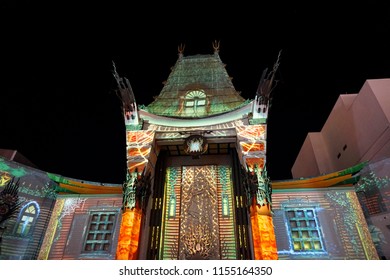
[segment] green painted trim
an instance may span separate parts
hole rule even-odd
[[[366,162],[359,163],[354,166],[351,167],[343,170],[339,172],[339,176],[341,176],[349,174],[354,174],[358,172],[364,168],[368,163],[368,161],[364,161]]]
[[[266,124],[267,122],[267,118],[259,118],[257,119],[249,119],[249,124],[251,125]]]
[[[58,183],[61,183],[70,184],[68,180],[63,177],[63,176],[47,172],[46,172],[48,177],[52,180]]]
[[[143,124],[143,119],[140,119],[140,123],[137,125],[125,125],[126,129],[126,131],[133,131],[142,130]]]

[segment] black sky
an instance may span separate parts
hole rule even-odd
[[[151,2],[130,4],[126,2],[111,1],[91,4],[54,1],[42,4],[35,1],[5,1],[0,4],[1,28],[1,116],[0,148],[18,150],[43,170],[79,179],[102,182],[122,183],[125,172],[125,133],[119,100],[113,90],[112,61],[115,61],[119,74],[129,79],[138,103],[148,105],[159,94],[177,58],[177,46],[182,43],[186,45],[184,55],[212,54],[212,41],[220,40],[220,56],[236,88],[246,99],[253,99],[263,69],[272,67],[281,49],[282,54],[269,117],[267,157],[270,180],[290,179],[292,165],[308,132],[320,131],[339,95],[346,93],[357,93],[367,79],[390,78],[390,10],[387,6],[370,1],[345,7],[327,5],[314,2],[310,7],[299,3],[255,2],[229,4],[225,2],[202,3],[197,1],[156,6]]]

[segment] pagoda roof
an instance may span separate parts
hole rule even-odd
[[[215,50],[214,54],[185,56],[180,52],[178,59],[172,68],[171,72],[160,93],[151,104],[146,107],[146,111],[155,115],[178,118],[202,118],[226,113],[246,105],[246,101],[234,87],[232,82],[225,68],[225,64],[221,60],[217,50]]]

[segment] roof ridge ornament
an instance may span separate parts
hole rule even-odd
[[[257,90],[256,95],[264,98],[263,102],[268,104],[270,97],[271,93],[275,87],[274,83],[275,75],[277,71],[280,64],[280,58],[282,50],[280,50],[278,54],[276,62],[274,64],[272,71],[268,73],[267,77],[264,76],[267,74],[268,68],[265,69],[263,73]]]
[[[178,47],[178,52],[179,58],[180,60],[183,56],[183,53],[185,48],[185,44],[181,43]]]
[[[220,41],[214,40],[212,44],[214,50],[214,54],[217,54],[219,52],[220,46]]]
[[[275,75],[277,71],[280,64],[280,58],[282,50],[280,50],[278,54],[277,59],[273,66],[272,71],[268,72],[268,68],[264,69],[256,93],[255,100],[253,104],[252,119],[252,123],[257,123],[253,121],[253,120],[258,119],[256,120],[262,121],[266,120],[268,115],[268,110],[271,105],[271,94],[274,88],[276,87],[277,81],[275,81]]]
[[[122,103],[122,108],[125,118],[125,124],[135,126],[133,127],[138,127],[139,123],[138,112],[137,104],[135,98],[131,85],[129,81],[126,77],[121,78],[117,72],[115,63],[112,60],[113,68],[113,75],[117,83],[117,87],[115,91]]]

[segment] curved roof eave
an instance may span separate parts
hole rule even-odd
[[[56,188],[56,192],[64,194],[64,193],[77,194],[122,194],[123,188],[121,184],[108,183],[104,183],[88,181],[67,177],[60,175],[48,172],[46,172],[49,178],[58,184]]]
[[[218,115],[203,118],[195,119],[184,119],[176,118],[161,116],[153,114],[141,109],[139,110],[139,114],[140,118],[149,122],[149,124],[178,127],[197,127],[215,125],[242,119],[252,111],[253,100],[244,106],[232,111]]]

